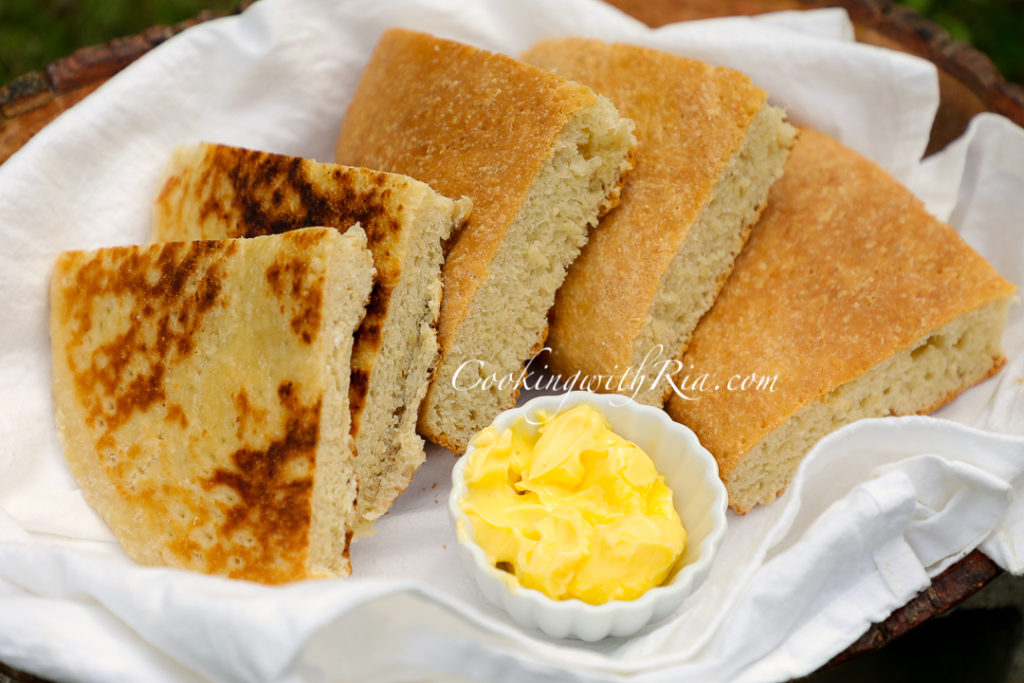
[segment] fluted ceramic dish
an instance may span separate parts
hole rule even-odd
[[[453,485],[449,500],[449,514],[456,533],[463,562],[486,597],[523,626],[539,629],[553,637],[594,641],[610,636],[629,636],[653,621],[662,619],[675,611],[707,578],[713,558],[725,533],[727,493],[719,478],[717,464],[690,429],[671,420],[663,410],[637,403],[620,395],[573,392],[568,394],[538,397],[517,408],[503,412],[492,424],[500,431],[512,426],[520,417],[534,416],[539,409],[553,414],[583,403],[593,406],[604,415],[615,432],[640,446],[649,456],[673,492],[673,501],[687,533],[686,548],[669,581],[630,601],[612,601],[599,605],[591,605],[578,600],[553,600],[539,591],[521,587],[513,576],[489,564],[483,550],[472,540],[471,523],[461,509],[460,502],[466,493],[463,471],[468,458],[474,449],[471,444],[452,470]]]

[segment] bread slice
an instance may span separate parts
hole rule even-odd
[[[583,86],[502,55],[396,28],[385,33],[374,51],[343,122],[336,151],[336,161],[410,174],[450,196],[470,196],[474,210],[462,231],[454,239],[443,269],[444,295],[438,329],[441,357],[420,413],[419,431],[435,442],[461,453],[473,434],[516,401],[519,376],[527,360],[540,349],[546,335],[546,316],[569,263],[575,258],[599,216],[618,203],[620,185],[631,165],[632,124],[619,116],[612,104]]]
[[[165,181],[154,208],[153,237],[155,241],[249,237],[315,225],[347,230],[358,222],[366,232],[377,274],[367,313],[357,333],[353,354],[350,399],[360,487],[357,508],[357,535],[369,532],[373,523],[407,487],[424,458],[423,440],[415,432],[418,412],[437,353],[435,326],[440,309],[443,244],[465,219],[472,205],[468,199],[452,201],[410,177],[212,144],[177,149],[165,173]]]
[[[821,133],[803,129],[781,180],[771,190],[768,206],[713,308],[698,326],[683,362],[691,376],[686,399],[675,394],[667,405],[670,416],[692,428],[716,458],[734,510],[745,512],[756,504],[770,502],[785,489],[804,454],[824,435],[859,418],[930,412],[954,398],[958,393],[996,372],[1004,361],[1001,339],[1014,286],[1001,277],[949,227],[929,215],[918,200],[880,168]]]
[[[203,241],[65,253],[58,258],[51,284],[51,330],[55,416],[65,458],[86,499],[106,521],[130,557],[143,564],[170,566],[272,584],[312,577],[347,576],[351,570],[348,555],[356,487],[347,393],[352,339],[371,289],[373,268],[363,231],[355,228],[343,236],[329,229],[311,229],[251,240]]]
[[[779,108],[766,104],[767,94],[740,72],[638,46],[571,38],[542,41],[523,54],[522,59],[587,85],[611,100],[622,114],[636,121],[638,142],[635,166],[623,190],[620,206],[604,219],[568,272],[551,313],[549,339],[551,369],[566,379],[578,372],[596,386],[598,377],[617,378],[599,383],[659,408],[672,390],[662,372],[670,372],[702,315],[710,308],[764,206],[770,185],[780,176],[796,133]]]

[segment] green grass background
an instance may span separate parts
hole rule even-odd
[[[0,0],[0,85],[30,71],[43,69],[48,63],[81,47],[105,42],[115,37],[131,35],[155,24],[172,24],[195,15],[202,9],[229,11],[235,7],[239,0]],[[1024,83],[1024,0],[907,0],[903,3],[943,25],[955,38],[972,43],[991,57],[1010,80]]]
[[[150,26],[161,24],[170,25],[194,16],[204,9],[231,11],[241,0],[0,0],[0,85],[32,70],[41,70],[52,61],[69,54],[80,47],[104,43],[114,38],[136,34]]]

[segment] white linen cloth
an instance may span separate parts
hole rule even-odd
[[[402,25],[514,54],[545,36],[578,35],[640,43],[744,70],[800,123],[816,126],[873,159],[907,184],[1012,281],[1024,284],[1024,132],[996,115],[979,116],[962,139],[941,154],[920,163],[938,101],[937,72],[924,60],[855,43],[849,19],[839,10],[717,20],[651,29],[595,0],[351,0],[262,0],[242,15],[194,27],[136,62],[37,135],[0,168],[0,289],[7,297],[0,311],[0,430],[0,661],[45,677],[81,681],[302,680],[589,680],[628,676],[637,680],[776,681],[812,671],[926,586],[932,576],[978,545],[1004,569],[1024,573],[1022,490],[1024,462],[1024,313],[1014,305],[1004,344],[1010,361],[999,375],[968,392],[935,416],[862,421],[828,437],[815,446],[784,497],[741,518],[730,513],[730,529],[708,582],[673,617],[632,637],[586,645],[525,631],[483,599],[458,561],[444,508],[453,456],[432,447],[427,464],[372,537],[353,547],[354,577],[271,588],[183,572],[134,566],[83,500],[64,463],[53,422],[50,388],[47,289],[53,262],[60,251],[146,242],[160,172],[175,145],[207,140],[329,160],[342,116],[373,45],[385,27]]]

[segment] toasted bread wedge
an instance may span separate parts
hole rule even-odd
[[[51,287],[51,328],[55,414],[66,460],[85,497],[107,523],[130,556],[142,564],[170,566],[271,584],[306,578],[349,575],[348,553],[357,487],[348,402],[349,365],[353,336],[371,289],[373,268],[363,231],[357,228],[343,236],[330,229],[312,229],[250,240],[182,242],[66,253],[57,260]]]
[[[659,408],[672,390],[667,380],[701,317],[712,306],[765,203],[770,185],[780,176],[795,135],[782,110],[766,103],[767,94],[738,71],[637,46],[571,38],[542,41],[523,54],[524,60],[590,86],[637,123],[636,165],[624,188],[619,208],[606,216],[568,272],[550,316],[550,368],[562,376],[615,377],[604,384]]]
[[[474,212],[453,241],[443,269],[444,294],[438,329],[441,357],[420,413],[419,431],[437,443],[461,453],[474,433],[516,402],[520,371],[543,344],[554,294],[599,216],[617,204],[621,185],[631,165],[632,124],[619,116],[610,102],[581,85],[501,55],[419,33],[396,29],[386,32],[377,45],[343,121],[335,156],[336,161],[412,175],[449,196],[470,196]]]
[[[742,513],[759,503],[769,503],[785,489],[804,455],[821,437],[859,418],[931,412],[998,370],[1005,361],[1000,343],[1015,286],[1005,280],[951,228],[928,214],[920,201],[879,167],[819,132],[803,129],[781,180],[771,189],[769,203],[713,308],[698,326],[682,362],[689,373],[710,375],[704,391],[683,391],[668,402],[670,416],[692,428],[716,458],[733,508]]]
[[[312,225],[333,227],[343,232],[358,223],[365,231],[376,269],[374,290],[354,344],[350,398],[360,486],[357,507],[357,535],[370,532],[374,522],[406,488],[425,457],[422,439],[415,432],[418,412],[437,353],[436,326],[441,296],[440,272],[444,243],[470,212],[470,200],[451,201],[423,183],[404,176],[219,145],[205,144],[177,149],[165,173],[165,179],[154,209],[153,240],[158,241],[244,237],[283,232]]]

